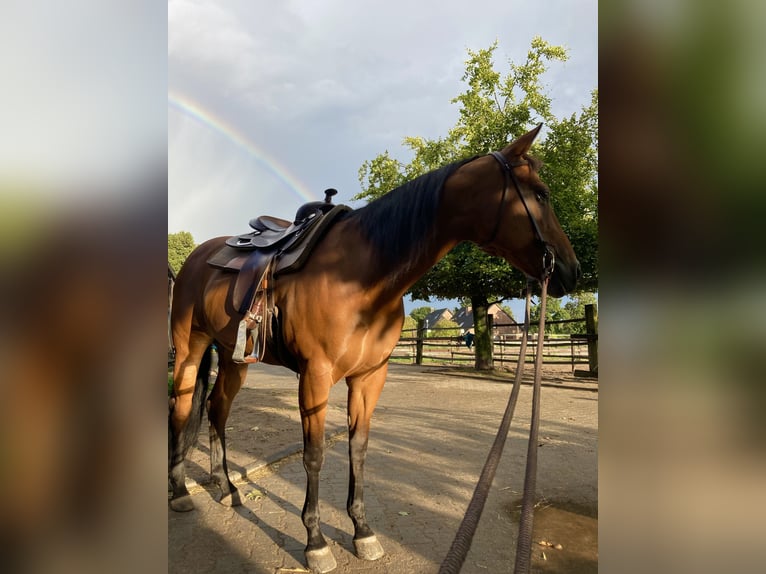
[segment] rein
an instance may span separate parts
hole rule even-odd
[[[526,574],[530,571],[532,532],[536,485],[538,439],[542,366],[548,278],[546,277],[541,283],[540,308],[540,314],[537,345],[535,360],[535,371],[533,387],[532,409],[527,454],[527,460],[518,538],[514,574]],[[531,294],[527,288],[525,327],[525,339],[528,335],[529,313]]]
[[[520,389],[524,368],[530,321],[531,292],[528,285],[525,309],[525,319],[521,344],[513,388],[497,434],[484,466],[470,502],[450,548],[439,569],[439,574],[458,574],[467,555],[501,457]],[[539,322],[529,439],[527,453],[527,459],[514,574],[527,574],[530,569],[532,529],[536,483],[540,390],[548,278],[547,274],[541,282],[540,317]]]
[[[521,187],[515,174],[513,168],[523,165],[528,165],[528,161],[522,160],[509,164],[505,157],[499,151],[494,151],[489,154],[499,163],[504,173],[505,181],[501,198],[501,202],[498,211],[498,216],[492,233],[489,240],[482,245],[486,245],[494,241],[499,230],[502,218],[504,205],[506,200],[507,192],[510,182],[513,182],[515,189],[528,216],[537,240],[544,247],[543,264],[543,278],[547,278],[553,271],[555,264],[555,252],[548,242],[545,241],[537,222],[532,215],[527,203],[521,191]]]

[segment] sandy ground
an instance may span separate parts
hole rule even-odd
[[[335,572],[435,573],[450,546],[495,435],[511,389],[511,376],[482,377],[467,369],[393,365],[374,416],[366,468],[366,499],[368,518],[387,554],[376,562],[362,561],[353,555],[352,524],[345,511],[348,472],[345,413],[346,387],[341,382],[331,391],[326,433],[328,446],[320,486],[323,530],[339,566]],[[197,510],[189,513],[169,513],[169,572],[304,572],[305,531],[300,518],[306,479],[300,456],[301,435],[297,401],[297,379],[291,371],[266,365],[254,365],[236,399],[227,426],[227,445],[231,473],[245,497],[243,505],[232,510],[215,502],[220,493],[207,484],[209,466],[206,423],[197,446],[186,461]],[[532,572],[583,573],[597,571],[597,460],[598,398],[597,381],[573,377],[566,367],[545,367],[543,380],[537,500],[533,540],[547,545],[533,544]],[[501,463],[462,573],[509,572],[513,570],[531,403],[531,385],[523,385]]]

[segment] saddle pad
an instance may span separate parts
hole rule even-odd
[[[353,210],[345,205],[338,205],[318,219],[320,220],[299,235],[296,242],[287,244],[278,256],[275,274],[280,274],[297,271],[302,268],[312,251],[314,247],[334,223],[343,215]]]
[[[208,259],[207,263],[213,267],[226,271],[230,271],[235,272],[240,270],[248,258],[252,255],[253,251],[244,251],[225,245]]]

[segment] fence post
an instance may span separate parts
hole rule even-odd
[[[489,335],[490,341],[490,346],[489,365],[491,369],[494,369],[494,316],[488,312],[487,317],[487,327]]]
[[[574,373],[575,369],[575,357],[574,352],[575,354],[574,345],[574,339],[572,335],[570,335],[570,353],[571,365],[572,373]]]
[[[425,322],[422,318],[417,321],[416,342],[416,359],[415,361],[417,365],[421,365],[423,357],[423,344],[425,336]]]
[[[586,331],[587,336],[589,371],[594,374],[597,373],[598,365],[598,347],[597,328],[596,323],[597,319],[597,315],[593,304],[588,304],[584,306],[585,312]]]

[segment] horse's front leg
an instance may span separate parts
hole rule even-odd
[[[336,562],[321,532],[319,506],[319,479],[324,457],[324,428],[330,389],[333,382],[328,375],[314,375],[305,371],[300,375],[299,394],[299,403],[303,429],[304,448],[303,461],[307,476],[306,496],[301,518],[307,531],[307,545],[305,549],[305,559],[310,570],[323,573],[336,569]]]
[[[367,560],[376,560],[384,555],[384,551],[367,522],[363,495],[364,485],[364,469],[370,426],[371,417],[385,381],[387,365],[372,374],[362,377],[347,378],[348,389],[349,455],[350,468],[349,487],[347,503],[347,511],[353,522],[355,530],[354,543],[356,553],[359,558]]]

